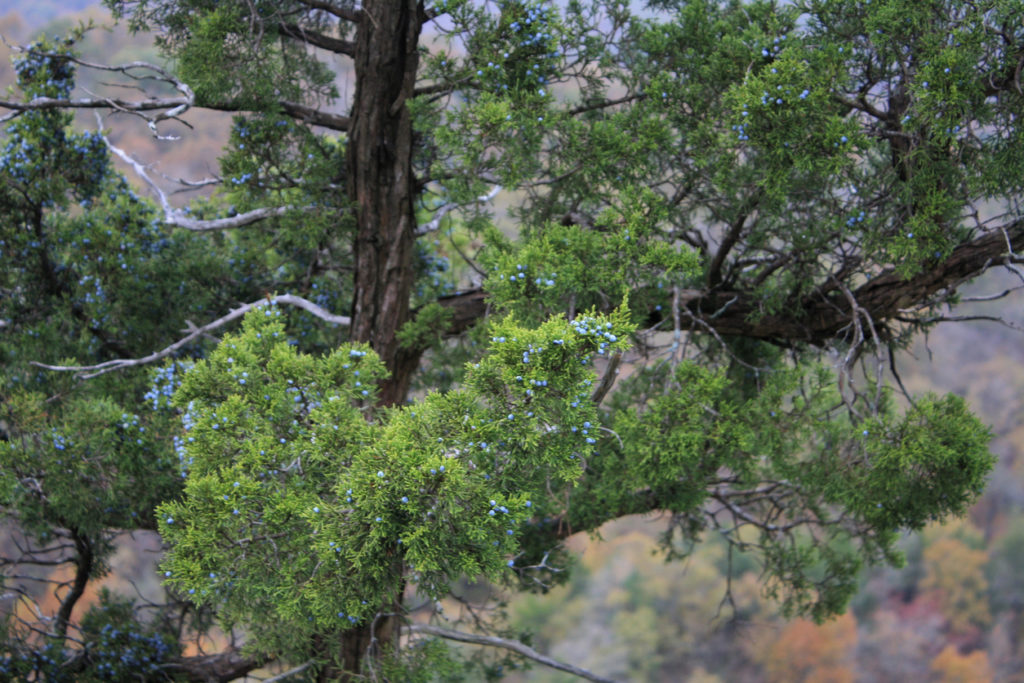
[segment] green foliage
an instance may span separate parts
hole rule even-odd
[[[784,610],[821,619],[842,610],[855,590],[857,573],[864,561],[899,561],[894,545],[900,528],[919,529],[932,520],[960,513],[978,496],[995,459],[988,451],[989,432],[956,396],[921,399],[901,417],[892,411],[867,422],[852,423],[836,411],[835,379],[824,369],[782,367],[762,374],[752,397],[739,392],[723,371],[682,362],[673,372],[666,364],[632,377],[620,391],[608,420],[610,432],[588,463],[591,474],[573,494],[571,509],[576,528],[595,528],[603,521],[656,506],[673,512],[677,519],[663,541],[673,554],[687,554],[709,524],[739,549],[753,552],[763,565],[768,593],[781,599]],[[757,531],[757,543],[737,531],[746,525]],[[709,504],[722,510],[707,520],[703,511]],[[815,519],[811,530],[791,520]],[[730,530],[727,519],[738,525]]]
[[[418,311],[415,318],[405,324],[398,334],[400,343],[404,347],[410,349],[425,348],[440,342],[439,336],[440,332],[446,329],[452,316],[452,311],[436,302],[431,302]]]
[[[920,529],[928,522],[953,514],[963,514],[980,494],[996,458],[987,449],[992,434],[966,407],[963,400],[953,394],[940,398],[929,396],[919,399],[901,419],[888,421],[877,419],[862,423],[864,440],[859,455],[864,465],[848,468],[847,489],[840,494],[844,504],[875,527]]]
[[[384,368],[375,354],[364,346],[345,344],[322,358],[301,354],[289,345],[279,310],[269,305],[246,315],[241,335],[227,335],[218,348],[189,371],[173,400],[184,412],[185,435],[180,444],[187,473],[183,499],[158,506],[159,530],[172,546],[163,567],[168,585],[198,604],[213,604],[226,622],[246,623],[260,638],[254,646],[268,652],[370,619],[407,581],[435,600],[445,595],[452,581],[463,575],[498,579],[517,564],[518,530],[558,498],[545,487],[571,485],[596,440],[597,411],[588,396],[593,380],[592,357],[623,349],[629,330],[625,309],[610,316],[582,316],[571,322],[556,318],[532,330],[509,319],[491,326],[491,351],[467,372],[464,390],[430,394],[420,403],[382,413],[374,408],[373,395]]]

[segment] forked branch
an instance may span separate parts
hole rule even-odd
[[[170,203],[167,195],[163,190],[149,175],[144,165],[133,158],[123,150],[113,145],[101,130],[100,134],[108,148],[117,156],[132,167],[136,174],[147,183],[157,196],[164,214],[164,222],[169,225],[193,231],[216,231],[244,227],[272,217],[281,216],[296,208],[291,206],[271,207],[263,207],[229,217],[205,220],[194,219],[187,216],[182,210],[174,208]],[[97,122],[101,123],[98,113]]]

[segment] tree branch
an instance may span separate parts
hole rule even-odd
[[[277,683],[302,672],[309,668],[314,663],[312,659],[302,664],[293,668],[271,677],[263,680],[262,683]]]
[[[192,231],[216,231],[244,227],[268,218],[281,216],[296,208],[291,206],[267,207],[256,209],[229,217],[206,220],[199,220],[188,217],[184,212],[171,206],[165,192],[149,176],[144,166],[118,147],[114,146],[101,130],[100,134],[107,146],[112,152],[132,167],[136,174],[145,181],[156,194],[164,214],[164,223]],[[96,119],[100,122],[99,114]]]
[[[803,343],[824,347],[850,324],[852,313],[844,296],[830,282],[778,312],[769,314],[762,311],[760,298],[751,291],[710,291],[699,289],[680,289],[679,305],[695,322],[721,335],[735,335],[767,341],[785,346]],[[1024,247],[1024,218],[986,233],[958,247],[943,261],[926,267],[914,275],[906,279],[890,268],[872,277],[851,292],[860,306],[877,324],[879,337],[886,342],[885,321],[906,319],[906,310],[911,304],[928,301],[938,293],[976,276],[991,267],[1004,264],[1011,253]],[[454,315],[446,334],[461,334],[487,312],[486,295],[482,287],[439,299],[439,303],[454,310]]]
[[[38,97],[26,102],[0,101],[0,108],[12,109],[10,113],[0,118],[0,123],[15,117],[26,111],[71,108],[109,108],[138,115],[147,121],[147,125],[158,139],[175,139],[159,135],[157,124],[163,120],[176,119],[195,104],[195,94],[189,86],[161,67],[147,62],[136,61],[118,65],[107,65],[91,63],[70,55],[59,53],[47,53],[22,47],[13,47],[15,51],[64,60],[92,69],[120,73],[135,81],[152,80],[169,84],[182,94],[178,98],[150,98],[146,100],[134,101],[104,97],[78,98],[60,98]],[[153,111],[160,111],[154,115],[146,114]],[[136,75],[140,70],[142,75]]]
[[[706,280],[709,287],[715,287],[722,283],[722,269],[725,263],[726,257],[739,240],[750,214],[755,210],[763,192],[759,190],[744,202],[723,239],[710,264]]]
[[[84,593],[87,584],[94,568],[94,556],[92,544],[89,538],[81,534],[75,529],[71,529],[71,535],[76,551],[75,560],[75,574],[71,588],[62,600],[56,616],[55,631],[60,640],[66,638],[71,615],[75,606]]]
[[[518,641],[494,636],[481,635],[461,632],[424,624],[413,624],[408,627],[409,632],[429,635],[460,642],[506,649],[521,655],[548,667],[569,673],[585,679],[599,683],[615,683],[612,679],[602,677],[575,666],[564,663],[542,654]]]
[[[286,114],[310,124],[341,132],[347,132],[350,124],[350,117],[323,111],[298,103],[287,101],[280,101],[278,104]]]
[[[333,314],[314,303],[296,295],[287,294],[262,299],[246,304],[203,326],[194,329],[186,336],[167,347],[141,358],[129,359],[117,359],[89,366],[69,366],[51,365],[30,361],[32,365],[48,370],[64,372],[74,372],[79,379],[88,379],[116,370],[148,364],[169,356],[201,336],[243,316],[252,309],[269,304],[287,304],[301,308],[327,322],[340,325],[351,325],[351,319],[347,316],[340,316]]]
[[[244,656],[233,647],[221,653],[180,658],[167,666],[168,673],[181,675],[191,683],[227,683],[239,679],[269,663],[270,659]]]
[[[342,54],[353,58],[355,54],[355,43],[325,35],[318,32],[306,29],[296,23],[280,23],[279,27],[284,35],[336,54]]]
[[[495,185],[487,195],[481,195],[469,204],[462,204],[451,202],[447,203],[436,209],[434,216],[428,223],[421,225],[417,227],[415,233],[417,237],[425,235],[438,230],[444,217],[453,210],[473,204],[482,204],[491,201],[501,190],[501,186]]]
[[[142,116],[157,139],[175,139],[158,133],[157,123],[170,119],[177,119],[189,109],[197,107],[221,111],[237,112],[245,110],[230,102],[196,104],[194,92],[189,86],[161,67],[147,62],[137,61],[116,65],[106,65],[89,62],[69,55],[57,53],[44,53],[15,46],[16,51],[68,60],[81,66],[95,70],[120,73],[135,81],[150,80],[167,83],[182,94],[178,97],[152,97],[142,100],[134,100],[97,96],[82,98],[61,98],[39,97],[26,101],[0,100],[0,107],[11,111],[0,118],[0,124],[27,111],[62,109],[110,109]],[[348,131],[349,117],[319,110],[299,103],[283,100],[276,103],[285,114],[310,124],[342,132]],[[361,11],[339,10],[337,16],[353,14],[361,16]],[[148,112],[159,112],[152,115]]]
[[[611,100],[603,100],[586,104],[582,104],[568,111],[568,114],[574,116],[587,112],[612,107],[617,105],[639,100],[645,99],[646,95],[642,93],[638,93]]]

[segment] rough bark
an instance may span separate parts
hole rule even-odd
[[[380,399],[386,406],[404,401],[416,363],[399,346],[396,334],[409,317],[409,299],[415,277],[412,262],[416,223],[414,210],[415,180],[412,169],[413,133],[408,101],[413,95],[417,67],[421,9],[414,0],[380,0],[363,4],[363,19],[358,25],[355,56],[356,88],[350,121],[347,156],[350,198],[355,208],[356,234],[354,246],[355,276],[351,336],[354,341],[369,342],[392,374],[381,387]]]

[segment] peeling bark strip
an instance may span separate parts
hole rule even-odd
[[[409,300],[415,275],[411,264],[415,237],[414,180],[412,169],[412,124],[407,102],[413,95],[417,67],[421,9],[415,0],[377,0],[364,3],[362,20],[358,25],[355,60],[356,86],[347,151],[349,195],[354,204],[357,226],[354,246],[355,274],[351,340],[370,343],[392,375],[381,387],[380,399],[386,406],[403,401],[416,363],[404,357],[395,335],[408,317]]]

